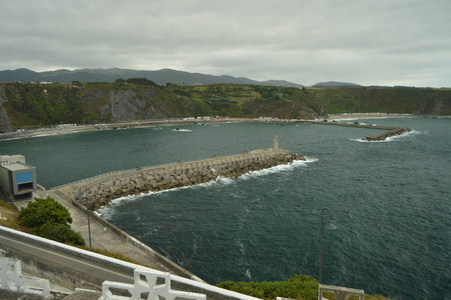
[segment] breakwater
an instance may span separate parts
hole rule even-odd
[[[397,127],[383,126],[374,125],[366,124],[362,124],[357,122],[351,123],[346,123],[331,121],[323,120],[325,121],[318,121],[310,122],[315,124],[332,125],[349,127],[353,127],[369,129],[374,129],[383,130],[385,131],[374,135],[370,135],[362,139],[368,141],[382,141],[388,138],[406,133],[412,131],[411,129],[406,129]]]
[[[264,169],[283,164],[287,164],[297,160],[305,160],[304,156],[292,153],[286,150],[278,149],[276,141],[276,145],[270,149],[256,150],[237,155],[222,157],[215,156],[210,159],[188,162],[177,162],[169,165],[136,169],[128,172],[108,175],[94,179],[85,184],[88,189],[88,194],[90,201],[90,209],[95,210],[101,207],[109,204],[111,200],[130,195],[137,195],[152,191],[160,191],[174,188],[194,185],[208,182],[212,180],[216,180],[219,176],[229,178],[236,178],[250,171],[255,171]]]

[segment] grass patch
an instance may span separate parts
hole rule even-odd
[[[6,202],[2,200],[0,200],[0,211],[1,215],[0,220],[0,225],[6,227],[21,231],[26,231],[24,227],[20,226],[18,220],[19,211],[18,209],[14,204]]]
[[[278,297],[282,297],[299,300],[314,300],[318,299],[318,292],[319,284],[317,280],[310,276],[300,275],[296,275],[292,278],[289,278],[284,281],[265,282],[241,282],[225,281],[216,285],[219,287],[266,300],[274,300]],[[380,295],[370,295],[364,294],[364,300],[397,300],[393,298],[387,298]],[[326,292],[322,295],[329,300],[335,300],[334,294],[330,292]],[[357,300],[360,298],[356,296],[349,296],[348,300]]]

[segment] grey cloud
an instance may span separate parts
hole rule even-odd
[[[15,0],[4,3],[0,12],[0,69],[12,69],[24,67],[36,70],[111,67],[146,69],[172,68],[192,72],[201,72],[218,75],[244,76],[258,80],[283,79],[307,85],[326,80],[346,81],[362,84],[401,84],[421,86],[450,86],[450,76],[451,22],[448,14],[451,9],[451,2],[447,0],[426,1],[422,0],[379,1],[321,0],[250,0],[212,1],[202,0],[146,1],[142,0],[120,1],[64,1],[56,0],[34,1]]]

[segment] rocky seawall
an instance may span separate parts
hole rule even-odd
[[[216,179],[220,176],[228,178],[236,178],[248,172],[260,170],[283,164],[287,164],[291,163],[295,160],[305,160],[304,156],[292,153],[285,150],[264,149],[266,150],[257,150],[242,154],[224,157],[214,157],[209,159],[191,162],[179,162],[172,164],[163,166],[144,168],[118,174],[108,175],[89,181],[85,184],[88,190],[89,201],[91,210],[96,210],[103,206],[110,204],[111,200],[119,198],[124,196],[135,195],[152,191],[160,191],[174,188],[194,185],[208,182]]]
[[[384,132],[378,134],[367,136],[361,140],[368,141],[383,141],[390,137],[400,135],[412,131],[411,129],[407,129],[396,127],[382,126],[378,126],[367,124],[362,124],[357,122],[351,123],[346,123],[333,121],[331,122],[326,120],[322,121],[307,121],[307,122],[316,124],[331,125],[349,127],[353,127],[369,129],[373,129],[384,130]]]
[[[390,137],[391,137],[404,134],[409,132],[413,130],[409,129],[400,128],[394,127],[396,128],[390,127],[387,131],[377,134],[368,136],[363,140],[372,141],[383,141]]]

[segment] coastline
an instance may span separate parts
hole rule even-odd
[[[169,119],[149,120],[126,122],[122,122],[99,124],[82,125],[74,124],[65,124],[64,126],[52,127],[47,127],[36,129],[32,129],[28,130],[22,129],[12,132],[4,133],[0,133],[0,140],[9,140],[35,137],[59,135],[89,131],[106,130],[123,129],[143,127],[162,126],[173,126],[180,125],[197,124],[201,125],[206,124],[231,123],[254,122],[262,123],[281,122],[294,123],[315,120],[286,119],[268,118],[261,118],[197,118]],[[332,114],[327,117],[318,119],[338,120],[344,120],[388,118],[415,117],[411,115],[384,114]]]
[[[22,129],[12,132],[4,133],[0,133],[0,140],[6,140],[27,138],[45,136],[62,135],[66,134],[90,131],[107,130],[123,129],[143,127],[162,126],[170,126],[192,124],[194,124],[236,122],[241,120],[237,122],[244,122],[250,119],[218,119],[214,118],[208,119],[196,119],[177,119],[155,120],[151,120],[128,122],[107,123],[101,124],[80,125],[76,124],[66,124],[65,126],[57,127],[50,127],[26,130]]]
[[[0,133],[0,140],[8,140],[46,136],[52,136],[89,131],[106,130],[124,129],[144,127],[163,126],[171,126],[195,124],[200,125],[209,124],[232,123],[242,123],[246,122],[253,123],[290,123],[311,122],[315,123],[325,121],[350,121],[370,119],[399,118],[451,118],[451,116],[437,116],[388,113],[344,113],[342,114],[330,114],[324,117],[319,117],[315,120],[295,119],[282,119],[266,117],[254,118],[194,118],[172,119],[146,120],[140,121],[97,124],[84,125],[72,124],[65,124],[64,126],[52,127],[48,127],[28,130],[22,129],[12,132],[4,133]]]

